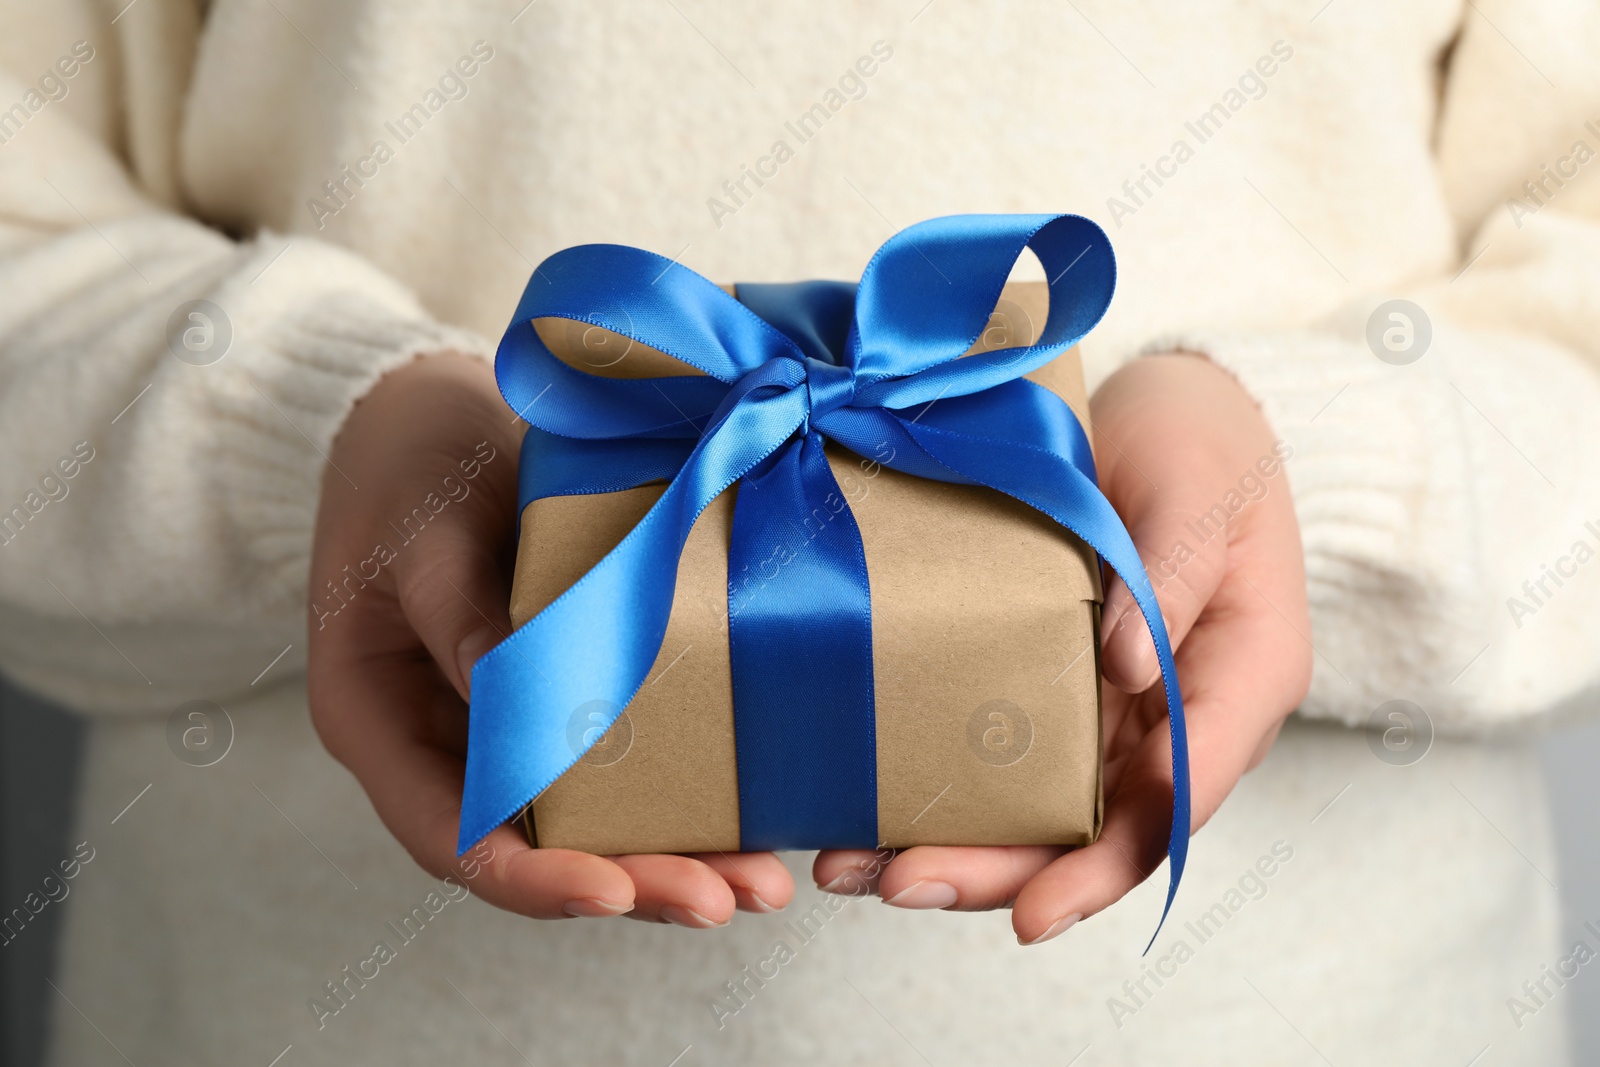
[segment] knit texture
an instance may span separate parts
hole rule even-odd
[[[1572,706],[1600,672],[1600,564],[1573,561],[1600,536],[1600,167],[1574,148],[1600,149],[1599,13],[1577,0],[1433,0],[1272,10],[1253,4],[905,5],[855,0],[826,10],[686,2],[617,6],[463,0],[380,3],[15,0],[0,46],[0,521],[0,670],[94,718],[81,832],[105,847],[75,892],[59,984],[104,1036],[62,1004],[57,1063],[144,1062],[248,1060],[428,1062],[441,1055],[508,1053],[477,1007],[536,1061],[666,1062],[693,1043],[692,1062],[900,1062],[926,1046],[951,1061],[1065,1062],[1092,1043],[1091,1062],[1288,1062],[1286,1018],[1337,1062],[1466,1062],[1491,1041],[1499,1062],[1560,1062],[1560,1004],[1514,1031],[1498,1014],[1522,980],[1555,959],[1553,891],[1483,826],[1491,817],[1539,872],[1549,870],[1536,772],[1517,744],[1444,743],[1425,777],[1375,764],[1359,734],[1299,726],[1200,839],[1180,915],[1286,833],[1303,851],[1308,883],[1261,906],[1259,929],[1124,1027],[1106,1019],[1153,908],[1150,890],[1070,934],[1048,964],[1018,963],[998,918],[907,916],[856,904],[828,962],[744,1017],[728,1042],[700,1029],[707,996],[771,947],[771,924],[742,923],[702,940],[617,923],[536,926],[468,904],[450,932],[320,1030],[306,1005],[425,884],[306,726],[302,683],[310,538],[326,453],[349,408],[385,372],[425,352],[488,354],[535,263],[565,245],[609,240],[651,248],[721,282],[856,276],[883,239],[920,218],[971,211],[1079,211],[1109,230],[1120,262],[1118,298],[1085,347],[1091,385],[1137,354],[1177,346],[1204,353],[1240,378],[1294,452],[1286,467],[1305,539],[1317,671],[1304,715],[1360,724],[1385,699],[1416,700],[1445,734],[1519,732]],[[162,743],[165,713],[196,696],[233,708],[241,744],[204,786]],[[1397,298],[1424,309],[1432,343],[1413,363],[1384,362],[1368,338],[1373,311]],[[220,359],[183,347],[190,300],[219,310],[230,340]],[[1420,995],[1428,1022],[1401,1034],[1380,1022]],[[1247,977],[1282,1011],[1236,1014]],[[1343,782],[1368,782],[1320,822],[1307,822]],[[151,795],[111,827],[117,808],[152,781]],[[912,1026],[902,1041],[868,1005]],[[1049,1020],[1009,1032],[993,1020]],[[1355,822],[1317,844],[1335,816]]]

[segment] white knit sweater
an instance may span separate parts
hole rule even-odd
[[[1119,982],[1141,974],[1135,946],[1156,910],[1146,891],[1023,963],[991,917],[905,916],[855,902],[837,920],[857,931],[829,962],[793,965],[795,991],[759,998],[739,1039],[700,1035],[707,997],[770,947],[774,927],[752,919],[706,937],[617,923],[534,926],[468,902],[433,940],[319,1031],[305,1003],[428,889],[306,727],[302,684],[309,543],[324,452],[350,406],[381,374],[418,354],[448,348],[488,355],[533,264],[568,244],[613,240],[655,249],[719,281],[856,276],[878,242],[916,219],[962,211],[1078,211],[1108,228],[1122,273],[1112,312],[1086,345],[1091,381],[1152,346],[1199,348],[1237,374],[1294,449],[1288,470],[1306,546],[1317,670],[1304,715],[1358,723],[1391,697],[1416,701],[1446,735],[1526,725],[1573,703],[1600,668],[1600,79],[1600,11],[1576,0],[1250,5],[1230,2],[967,6],[936,0],[766,12],[689,0],[610,7],[522,1],[64,0],[6,4],[0,62],[0,670],[95,717],[80,819],[99,852],[79,880],[62,975],[60,1062],[184,1062],[215,1059],[407,1062],[475,1046],[510,1057],[498,1031],[536,1062],[666,1062],[688,1043],[701,1062],[796,1062],[834,1046],[847,1062],[907,1059],[894,1027],[920,1015],[933,1029],[909,1041],[932,1058],[1068,1059],[1089,1042],[1098,1062],[1143,1062],[1186,1029],[1274,1042],[1261,1063],[1309,1058],[1286,1021],[1332,1051],[1449,1046],[1463,1063],[1488,1042],[1540,1063],[1559,1057],[1559,1003],[1513,1029],[1503,1001],[1555,954],[1540,794],[1521,750],[1451,742],[1403,773],[1376,763],[1356,734],[1298,726],[1199,841],[1188,893],[1200,912],[1286,831],[1298,858],[1232,946],[1260,993],[1190,977],[1188,993],[1161,993],[1168,1026],[1111,1026]],[[223,703],[239,725],[238,749],[213,769],[179,765],[163,742],[167,712],[196,696]],[[1404,990],[1438,1008],[1406,1036],[1339,1029]],[[1422,307],[1431,341],[1412,363],[1383,347],[1385,300]],[[1379,879],[1387,879],[1413,928],[1382,927]],[[1319,972],[1358,967],[1336,1002],[1316,993]],[[1342,784],[1372,779],[1325,819],[1306,822]],[[209,300],[212,336],[184,305]],[[108,820],[148,782],[151,793],[113,825]]]

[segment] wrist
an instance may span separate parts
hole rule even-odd
[[[330,455],[336,457],[349,437],[362,436],[368,423],[389,423],[398,416],[414,415],[433,402],[457,405],[465,404],[506,410],[500,399],[491,364],[480,356],[449,349],[418,354],[380,376],[365,393],[356,398],[333,440]]]
[[[512,528],[516,461],[521,439],[516,419],[500,397],[489,362],[472,355],[448,350],[421,355],[383,375],[354,405],[334,439],[323,474],[317,521],[317,541],[349,542],[347,549],[363,548],[391,522],[447,497],[461,477],[462,464],[480,464],[487,477],[476,485],[492,491],[473,505],[488,527]]]

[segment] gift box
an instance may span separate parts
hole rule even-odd
[[[826,457],[860,531],[871,588],[879,844],[885,845],[1088,844],[1099,832],[1102,814],[1098,616],[1101,588],[1097,558],[1083,542],[1037,511],[990,489],[919,479],[886,467],[876,458],[829,446]],[[738,851],[741,840],[734,706],[729,653],[729,544],[734,496],[720,496],[698,519],[685,545],[665,638],[644,686],[595,745],[523,813],[525,828],[536,844],[601,853]],[[511,605],[513,624],[524,624],[575,583],[633,528],[662,494],[660,485],[602,494],[544,497],[523,510]],[[534,326],[552,353],[574,368],[605,377],[647,378],[686,373],[684,364],[598,326],[545,319]],[[1008,284],[973,352],[1032,344],[1048,312],[1044,284]],[[1063,399],[1087,426],[1087,403],[1077,347],[1027,376]],[[598,708],[575,710],[573,732],[594,731]],[[785,551],[799,551],[810,531],[803,525]]]
[[[891,237],[858,281],[718,286],[667,258],[624,246],[586,245],[556,253],[535,269],[501,344],[495,372],[510,408],[527,423],[519,469],[519,538],[511,612],[518,629],[474,665],[459,847],[464,851],[506,820],[520,818],[535,845],[606,853],[1091,843],[1103,814],[1098,624],[1101,564],[1125,580],[1157,648],[1169,719],[1174,789],[1168,908],[1182,870],[1190,824],[1186,737],[1170,642],[1136,547],[1095,481],[1078,343],[1103,316],[1115,285],[1115,261],[1103,230],[1077,215],[972,215],[929,220]],[[1010,270],[1031,249],[1048,282],[1007,286]]]

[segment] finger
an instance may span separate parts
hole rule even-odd
[[[398,599],[404,615],[462,699],[468,698],[472,665],[510,633],[509,590],[489,546],[497,541],[479,529],[468,512],[460,512],[446,525],[447,510],[397,556],[394,567]]]
[[[341,644],[364,645],[357,654],[409,652],[417,635],[459,694],[466,695],[470,664],[509,629],[507,588],[494,554],[508,548],[514,526],[517,435],[509,424],[490,368],[480,359],[446,353],[428,356],[382,378],[348,416],[335,449],[339,464],[327,467],[318,521],[312,588],[338,619]],[[399,602],[406,627],[379,626],[384,602]],[[394,427],[407,428],[397,439]]]
[[[1145,494],[1123,518],[1149,576],[1173,649],[1181,644],[1222,581],[1227,565],[1226,508],[1206,509],[1204,505]],[[1106,680],[1126,692],[1139,693],[1153,686],[1160,676],[1156,649],[1144,619],[1126,584],[1117,576],[1106,593],[1102,619],[1102,669]]]
[[[733,892],[738,909],[758,913],[772,913],[784,907],[793,899],[794,884],[787,868],[777,856],[771,853],[702,853],[694,856],[722,878]]]
[[[823,892],[851,896],[866,896],[877,892],[879,881],[886,866],[896,854],[892,849],[876,850],[827,850],[818,853],[813,866],[813,879]]]
[[[736,904],[734,893],[725,879],[700,859],[677,855],[631,855],[614,857],[612,861],[632,878],[635,888],[635,909],[629,914],[632,918],[702,929],[724,926],[731,920]]]
[[[604,858],[572,850],[532,848],[517,827],[502,825],[477,846],[485,860],[468,863],[466,870],[477,872],[466,884],[474,894],[497,907],[536,919],[612,917],[629,913],[633,908],[634,889],[630,878],[618,865]],[[471,861],[471,850],[462,860]]]
[[[462,756],[441,741],[441,723],[466,719],[460,700],[428,660],[407,656],[337,657],[334,643],[324,642],[311,660],[308,678],[315,725],[327,749],[359,779],[381,821],[419,865],[436,877],[471,870],[468,888],[491,904],[533,918],[555,918],[577,914],[620,914],[633,907],[633,882],[619,866],[603,858],[575,852],[532,849],[517,829],[503,825],[458,862],[456,848],[465,765]]]
[[[1160,765],[1164,738],[1152,732],[1146,748],[1158,761],[1153,773],[1124,776],[1122,787],[1107,805],[1105,822],[1100,837],[1092,844],[1056,858],[1016,893],[1012,921],[1019,943],[1027,946],[1049,940],[1083,919],[1111,905],[1143,881],[1158,866],[1165,853],[1171,812],[1170,769]]]
[[[1179,675],[1184,678],[1191,774],[1191,833],[1203,826],[1220,806],[1274,728],[1304,695],[1300,639],[1282,617],[1260,604],[1250,605],[1243,598],[1256,595],[1253,587],[1242,581],[1226,584],[1179,654]],[[1123,767],[1115,791],[1107,796],[1105,825],[1097,842],[1055,860],[1017,894],[1012,923],[1022,944],[1042,943],[1120,899],[1160,865],[1169,839],[1172,808],[1171,746],[1167,730],[1156,728],[1149,731]]]
[[[901,852],[886,868],[877,890],[886,903],[900,908],[978,911],[1009,906],[1024,886],[1066,850],[1058,846],[955,847],[918,846]]]
[[[1246,773],[1255,769],[1267,756],[1281,731],[1282,721],[1274,724],[1258,743],[1246,766]]]
[[[1235,782],[1265,756],[1284,720],[1305,697],[1311,673],[1311,647],[1301,628],[1309,629],[1303,595],[1278,590],[1272,575],[1261,575],[1258,580],[1229,582],[1219,591],[1210,614],[1194,631],[1180,655],[1179,674],[1183,678],[1194,771],[1196,829],[1216,810]]]
[[[445,751],[402,735],[373,730],[351,766],[363,783],[382,822],[420,865],[438,877],[459,866],[455,855],[464,769],[462,762]],[[472,891],[491,904],[535,919],[624,914],[634,906],[635,892],[631,878],[621,867],[605,858],[568,850],[532,848],[517,828],[507,825],[496,829],[484,841],[493,853],[470,883]]]

